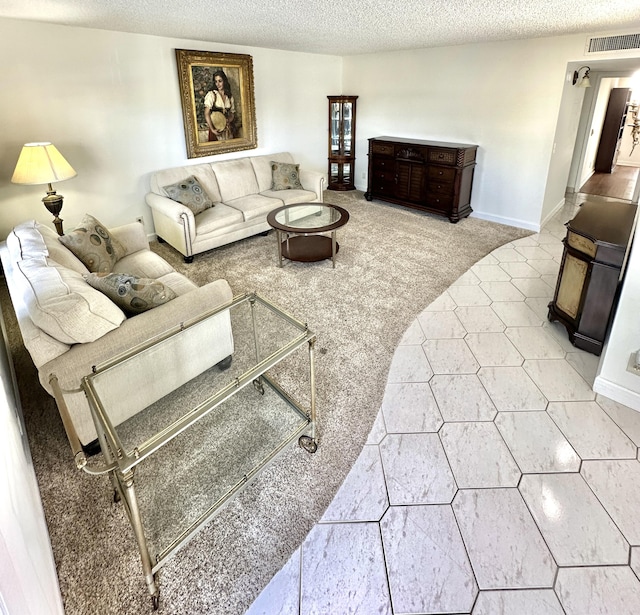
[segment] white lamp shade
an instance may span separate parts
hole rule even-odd
[[[77,173],[60,153],[55,146],[47,142],[41,143],[28,143],[23,146],[11,180],[12,183],[32,185],[51,183],[68,179],[74,177]]]
[[[578,85],[578,87],[582,88],[586,88],[591,87],[590,81],[589,77],[585,75],[582,79]]]

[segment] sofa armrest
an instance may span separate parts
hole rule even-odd
[[[147,193],[146,202],[151,207],[156,234],[176,249],[186,257],[192,256],[193,252],[192,246],[196,239],[196,228],[195,217],[192,211],[187,207],[166,197],[153,193]]]
[[[166,217],[170,218],[178,224],[183,225],[185,217],[188,222],[189,227],[195,229],[195,217],[192,211],[187,207],[167,197],[153,193],[147,193],[145,199],[147,204],[153,209],[161,213]]]
[[[300,182],[305,189],[316,193],[318,202],[323,202],[323,193],[325,182],[325,175],[319,172],[300,168],[299,173]]]
[[[111,359],[116,356],[175,327],[181,323],[188,321],[231,301],[233,297],[231,289],[227,281],[222,278],[179,296],[165,304],[127,319],[117,328],[91,343],[77,344],[71,347],[69,351],[40,367],[39,372],[40,382],[48,392],[53,393],[49,382],[51,374],[55,374],[63,391],[78,389],[82,377],[91,373],[92,367]]]
[[[109,232],[124,246],[126,255],[132,254],[139,251],[149,249],[149,243],[145,232],[144,225],[138,222],[135,222],[109,229]]]

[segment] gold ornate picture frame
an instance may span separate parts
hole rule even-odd
[[[176,49],[176,56],[188,159],[255,148],[257,144],[252,59],[251,55],[196,51]]]

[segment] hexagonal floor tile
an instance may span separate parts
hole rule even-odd
[[[373,445],[366,445],[348,474],[336,495],[322,517],[322,522],[335,521],[378,521],[389,506],[381,459],[378,447]]]
[[[527,475],[523,476],[519,489],[556,561],[559,566],[626,565],[629,557],[629,545],[579,473],[566,474]]]
[[[437,434],[388,434],[380,445],[380,448],[390,504],[394,505],[409,504],[429,504],[450,503],[456,491],[454,478]]]
[[[440,437],[459,489],[470,488],[511,487],[517,486],[521,473],[504,441],[493,422],[463,422],[459,423],[446,423],[439,432]]]
[[[449,505],[425,506],[391,507],[380,523],[393,605],[395,613],[467,613],[473,605],[478,590],[456,521]]]
[[[579,471],[581,459],[571,445],[546,412],[542,411],[528,411],[524,412],[500,412],[494,422],[523,473],[542,473],[575,472]]]
[[[514,488],[497,489],[479,489],[459,490],[452,504],[480,589],[506,589],[551,588],[553,584],[557,567],[518,490]]]
[[[567,615],[584,615],[588,613],[607,615],[637,615],[640,611],[640,582],[629,567],[611,567],[560,568],[556,585],[556,591]]]
[[[481,591],[471,615],[564,615],[564,612],[553,590],[527,590]]]
[[[373,612],[383,615],[392,615],[384,558],[378,523],[345,523],[341,524],[318,524],[313,527],[302,546],[302,574],[300,615],[322,614],[340,612],[362,613]]]
[[[429,384],[435,397],[443,419],[447,421],[492,421],[497,412],[495,406],[476,374],[455,374],[453,375],[434,375]]]

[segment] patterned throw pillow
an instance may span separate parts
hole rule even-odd
[[[110,235],[107,229],[93,216],[86,214],[80,224],[68,234],[59,237],[59,241],[66,247],[92,272],[107,273],[111,272],[116,262],[125,256],[125,249],[119,241]]]
[[[194,175],[182,181],[163,187],[169,198],[186,206],[196,215],[215,205]]]
[[[272,181],[271,190],[275,191],[293,189],[304,189],[299,179],[299,165],[297,164],[286,163],[271,161],[272,173]]]
[[[177,296],[174,291],[167,287],[160,281],[148,278],[143,278],[123,273],[112,273],[105,275],[90,273],[85,276],[87,283],[103,293],[125,312],[131,315],[141,313],[168,302]]]

